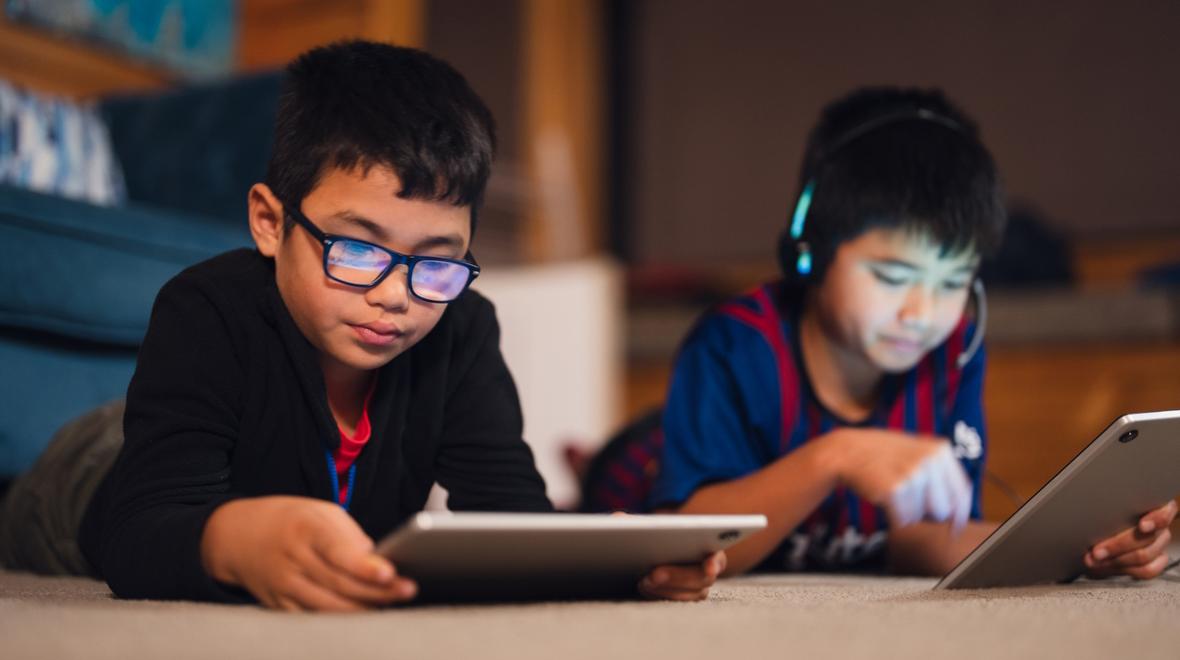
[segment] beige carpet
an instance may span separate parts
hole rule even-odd
[[[823,575],[746,577],[720,582],[708,602],[688,604],[653,602],[598,602],[448,607],[410,607],[356,615],[290,615],[249,607],[115,600],[101,582],[0,572],[0,658],[11,660],[30,658],[198,658],[205,660],[248,658],[351,660],[362,658],[464,658],[497,659],[660,658],[730,660],[753,658],[902,658],[910,660],[989,658],[1131,658],[1136,660],[1180,658],[1180,577],[1168,576],[1145,584],[1126,581],[1083,582],[1071,585],[978,592],[932,592],[933,580]]]

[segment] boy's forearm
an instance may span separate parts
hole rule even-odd
[[[944,523],[923,522],[890,531],[888,543],[888,556],[890,572],[910,575],[941,576],[950,571],[996,529],[997,523],[982,521],[970,521],[959,535],[952,535],[950,524]]]
[[[120,520],[104,529],[98,554],[89,555],[114,593],[121,598],[146,599],[186,599],[222,602],[243,602],[242,595],[228,590],[210,578],[202,563],[199,550],[201,534],[211,510],[204,506],[180,505],[163,505]]]
[[[728,564],[723,575],[730,576],[740,574],[756,566],[780,544],[836,487],[839,477],[837,449],[834,444],[817,438],[762,469],[741,479],[715,484],[699,489],[677,510],[681,514],[739,514],[762,513],[768,517],[767,529],[751,536],[727,550]]]

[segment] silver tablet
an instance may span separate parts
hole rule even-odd
[[[1116,420],[957,566],[936,585],[936,589],[980,588],[1066,582],[1084,574],[1083,556],[1090,546],[1138,523],[1140,516],[1180,494],[1180,410],[1126,415]]]
[[[656,565],[698,562],[768,524],[763,515],[643,515],[469,513],[425,512],[417,514],[378,544],[377,552],[393,561],[399,572],[419,582],[421,600],[508,600],[566,598],[634,597],[638,581]]]

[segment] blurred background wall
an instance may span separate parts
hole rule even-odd
[[[792,203],[805,135],[825,103],[859,85],[885,84],[940,87],[980,122],[984,139],[996,157],[1013,199],[1034,201],[1062,229],[1076,237],[1113,236],[1174,229],[1178,223],[1172,192],[1180,148],[1180,133],[1169,128],[1180,114],[1180,87],[1174,84],[1180,63],[1174,32],[1180,24],[1180,4],[1143,1],[1126,5],[1107,2],[1040,3],[841,0],[833,3],[788,3],[747,0],[720,3],[707,0],[642,0],[623,4],[630,15],[634,70],[629,90],[633,102],[635,175],[632,192],[634,217],[641,218],[632,244],[639,259],[765,258],[764,243]]]
[[[1169,194],[1180,143],[1170,121],[1180,115],[1175,27],[1180,24],[1180,5],[1168,1],[1043,3],[1004,1],[786,3],[756,0],[225,0],[226,26],[206,30],[223,48],[196,61],[160,55],[178,40],[180,14],[167,14],[156,42],[130,47],[126,29],[104,37],[30,16],[26,2],[8,0],[0,28],[0,78],[32,89],[84,100],[132,91],[148,94],[274,69],[309,47],[351,35],[423,47],[459,67],[499,119],[500,150],[476,247],[488,274],[479,281],[499,306],[508,359],[520,383],[530,436],[556,501],[573,502],[577,488],[561,458],[567,442],[592,450],[615,428],[661,400],[677,342],[707,305],[775,275],[772,246],[792,203],[803,140],[823,104],[859,85],[894,84],[940,87],[976,118],[1026,222],[1011,232],[1006,261],[987,272],[992,289],[991,366],[986,394],[992,444],[991,471],[1026,498],[1111,419],[1128,411],[1180,407],[1180,221]],[[146,6],[183,6],[184,2],[71,2],[57,6],[103,5],[120,21]],[[994,517],[1012,511],[1016,501],[993,484],[985,492],[985,512]]]

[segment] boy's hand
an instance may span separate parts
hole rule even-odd
[[[373,553],[374,543],[342,508],[330,502],[301,497],[271,496],[232,501],[216,509],[208,521],[201,541],[201,555],[206,571],[216,579],[245,588],[267,607],[288,610],[354,611],[410,599],[417,593],[417,586],[412,580],[398,576],[389,560]]]
[[[972,502],[971,485],[949,442],[943,438],[925,437],[895,431],[872,429],[842,429],[829,435],[836,448],[836,463],[839,479],[854,491],[874,504],[885,507],[894,527],[899,528],[926,519],[941,522],[950,520],[955,531],[961,530],[968,520]]]
[[[699,564],[658,566],[640,581],[638,587],[640,594],[647,598],[683,601],[697,601],[706,599],[710,588],[725,568],[727,560],[724,551],[717,551]]]
[[[1177,502],[1171,501],[1166,504],[1144,515],[1136,526],[1096,544],[1085,554],[1084,561],[1089,577],[1107,577],[1117,575],[1128,575],[1141,580],[1151,579],[1160,575],[1170,561],[1165,549],[1172,539],[1169,526],[1177,515]]]

